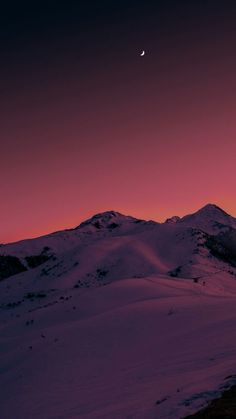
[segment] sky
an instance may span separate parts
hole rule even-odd
[[[55,2],[16,2],[2,7],[0,19],[0,110],[1,114],[0,131],[0,213],[1,217],[0,242],[8,242],[31,237],[74,226],[98,212],[114,210],[141,218],[163,221],[169,216],[190,214],[207,203],[215,203],[236,217],[235,180],[236,130],[236,3],[232,1],[163,1],[101,1]],[[139,56],[143,49],[146,53],[144,57]]]

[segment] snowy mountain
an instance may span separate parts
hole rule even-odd
[[[219,232],[223,230],[227,230],[230,228],[236,228],[236,219],[228,214],[223,210],[217,206],[213,204],[208,204],[195,213],[190,215],[187,215],[180,220],[182,222],[186,224],[193,225],[197,228],[199,228],[209,233],[213,234]]]
[[[153,274],[163,274],[180,277],[195,278],[220,269],[225,271],[229,270],[234,272],[234,267],[229,258],[225,257],[227,242],[234,243],[234,232],[236,228],[236,220],[214,205],[208,205],[195,213],[181,218],[175,217],[162,224],[154,222],[141,220],[112,211],[96,215],[82,223],[74,229],[58,232],[38,238],[5,245],[0,248],[0,278],[4,279],[18,273],[25,278],[30,277],[33,268],[35,280],[40,279],[40,284],[45,276],[57,282],[57,286],[64,286],[64,281],[57,278],[66,278],[65,285],[87,287],[104,284],[114,280],[135,277],[143,277]]]
[[[166,418],[179,418],[195,410],[224,388],[224,377],[235,374],[235,347],[236,293],[236,219],[210,203],[195,213],[181,218],[176,216],[163,223],[141,220],[111,210],[94,216],[73,229],[61,231],[37,238],[0,246],[0,306],[1,330],[0,341],[1,359],[0,363],[1,377],[0,416],[8,419],[55,418]],[[232,381],[232,376],[226,384]]]

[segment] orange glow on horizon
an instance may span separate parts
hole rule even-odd
[[[93,31],[84,48],[84,54],[78,54],[79,41],[64,37],[64,48],[60,49],[60,39],[46,47],[45,39],[38,47],[30,45],[28,50],[21,49],[23,59],[19,59],[16,51],[5,54],[6,61],[12,55],[15,60],[16,68],[7,64],[0,81],[2,108],[0,134],[2,140],[0,158],[1,197],[0,208],[1,217],[0,242],[8,242],[49,233],[56,230],[73,227],[96,213],[112,209],[141,218],[162,221],[173,215],[181,216],[196,211],[207,203],[215,203],[236,217],[235,185],[236,125],[235,121],[236,97],[236,59],[234,54],[236,41],[232,35],[235,25],[228,20],[204,20],[199,32],[191,29],[190,21],[182,21],[182,11],[175,21],[177,26],[172,28],[172,20],[158,32],[154,21],[149,25],[150,16],[141,31],[132,32],[129,25],[123,27],[123,37],[117,34],[117,25],[114,26],[114,38],[111,45],[105,30],[112,30],[110,25],[104,27],[96,44]],[[140,60],[138,44],[149,45],[148,53]],[[129,35],[127,42],[125,29]]]

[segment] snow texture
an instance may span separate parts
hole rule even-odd
[[[163,223],[141,220],[112,211],[96,215],[73,229],[54,233],[46,236],[0,246],[0,387],[0,417],[4,419],[69,419],[82,418],[177,419],[194,412],[235,382],[236,360],[236,220],[215,205],[209,204],[195,213],[181,218],[175,216]]]

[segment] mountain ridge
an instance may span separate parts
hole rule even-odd
[[[60,277],[62,286],[78,286],[77,277],[81,287],[97,286],[128,277],[144,277],[151,274],[163,274],[183,278],[191,278],[202,277],[208,273],[218,269],[229,271],[234,275],[234,265],[236,220],[215,205],[209,204],[194,213],[181,218],[173,217],[165,222],[146,221],[122,214],[113,210],[96,214],[83,222],[75,228],[61,231],[37,238],[4,245],[0,247],[0,267],[2,271],[0,279],[6,279],[15,275],[27,277],[34,271],[37,278],[45,276],[52,278]]]
[[[2,415],[10,419],[54,417],[65,419],[82,418],[133,417],[139,419],[163,418],[178,419],[200,407],[225,385],[231,383],[235,368],[236,270],[236,236],[235,219],[214,206],[210,205],[183,219],[176,217],[169,222],[160,223],[142,220],[113,211],[96,214],[75,228],[32,239],[0,246],[0,304],[1,388],[0,401]]]
[[[106,221],[112,218],[117,219],[117,217],[124,220],[128,220],[139,223],[151,223],[159,225],[167,223],[173,223],[186,221],[187,217],[203,215],[207,212],[212,214],[213,216],[219,213],[229,217],[234,220],[236,226],[236,218],[231,215],[221,208],[215,204],[208,203],[199,209],[192,213],[180,217],[177,215],[172,216],[168,218],[164,221],[160,222],[156,220],[149,219],[149,220],[144,219],[135,217],[131,215],[127,215],[117,211],[113,210],[109,210],[102,212],[96,213],[90,217],[86,219],[79,224],[74,227],[61,229],[44,234],[36,237],[30,238],[26,238],[19,240],[0,244],[0,247],[30,240],[33,240],[45,237],[49,237],[52,235],[57,235],[61,233],[73,231],[84,227],[94,223],[103,219]]]

